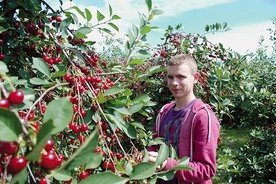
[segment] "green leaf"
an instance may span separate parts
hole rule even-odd
[[[224,22],[222,28],[223,26],[223,29],[227,28],[227,22]]]
[[[215,72],[217,77],[220,78],[223,76],[223,71],[219,69],[216,69]]]
[[[73,108],[69,98],[68,97],[64,97],[64,98],[57,99],[52,101],[49,103],[43,119],[43,123],[44,122],[52,121],[55,127],[52,131],[52,134],[55,134],[61,131],[68,125],[72,118],[73,114]]]
[[[74,9],[85,19],[85,15],[84,12],[83,12],[76,6],[71,7]]]
[[[113,15],[111,19],[114,20],[121,19],[121,17],[117,15]]]
[[[148,12],[150,12],[152,8],[152,0],[146,0],[146,4],[148,9]]]
[[[93,169],[99,167],[102,162],[102,154],[100,153],[93,153],[89,156],[91,157],[90,162],[87,162],[86,169],[91,169],[91,168]]]
[[[31,78],[30,81],[31,84],[36,85],[42,85],[53,84],[48,81],[49,80],[38,78],[34,77],[36,78]]]
[[[86,35],[90,33],[91,33],[92,29],[88,27],[83,27],[79,28],[76,32],[76,34],[80,33]]]
[[[112,35],[112,33],[109,29],[105,28],[100,28],[98,29],[108,34]]]
[[[136,129],[135,128],[132,124],[128,123],[129,124],[123,124],[123,127],[122,128],[125,134],[129,137],[133,139],[136,139],[137,137]]]
[[[231,104],[231,100],[229,99],[224,99],[222,103],[223,103],[224,106],[230,105]]]
[[[128,110],[130,114],[133,114],[140,111],[143,107],[143,104],[139,103],[134,103],[136,104],[131,105]]]
[[[164,142],[160,147],[159,151],[158,152],[158,156],[155,163],[157,165],[162,165],[165,160],[166,160],[169,155],[169,148]]]
[[[111,17],[113,13],[112,8],[110,4],[108,4],[109,6],[109,14]]]
[[[86,18],[87,22],[88,22],[92,19],[92,15],[90,11],[88,10],[90,9],[85,8]]]
[[[145,129],[142,123],[134,122],[132,122],[131,125],[135,127],[139,128],[143,130],[145,130]]]
[[[76,32],[75,35],[76,38],[83,38],[83,39],[87,38],[86,34],[84,34],[80,32]],[[76,53],[76,55],[77,55],[77,54]]]
[[[113,86],[113,87],[105,91],[103,95],[105,96],[118,94],[119,93],[124,92],[122,91],[125,91],[117,86]]]
[[[160,65],[155,65],[151,67],[148,69],[149,74],[150,73],[154,73],[155,71],[159,72],[160,71],[159,68],[160,70]]]
[[[134,104],[135,103],[139,103],[141,101],[146,103],[150,101],[150,97],[149,96],[145,94],[142,94],[138,96],[133,99]]]
[[[130,175],[132,170],[133,170],[132,164],[128,162],[125,168],[125,173],[128,175]]]
[[[90,164],[92,163],[94,158],[93,157],[92,152],[93,154],[94,150],[98,144],[98,129],[95,129],[89,136],[86,140],[74,153],[64,164],[65,169],[67,170],[71,170],[84,164]],[[100,156],[99,158],[97,155],[97,159],[102,160]]]
[[[131,180],[138,180],[145,179],[150,177],[155,173],[156,167],[153,163],[145,162],[141,162],[141,163],[133,167],[133,169],[129,177],[130,177]]]
[[[100,21],[104,19],[105,17],[98,9],[97,11],[97,20]]]
[[[128,180],[127,178],[123,178],[109,171],[105,172],[102,172],[98,174],[94,174],[86,178],[79,183],[80,184],[90,184],[94,183],[99,184],[105,184],[109,183],[116,184],[125,184]]]
[[[63,170],[57,173],[54,173],[54,178],[59,181],[67,181],[71,179],[72,177],[70,172],[65,170]]]
[[[11,181],[8,183],[13,184],[23,184],[27,183],[28,175],[27,168],[24,169],[14,176],[13,176]]]
[[[135,37],[137,38],[139,33],[139,31],[138,27],[134,24],[132,24],[132,28],[134,36]]]
[[[125,124],[120,114],[119,113],[115,113],[114,112],[115,116],[110,114],[106,114],[106,115],[110,121],[114,123],[121,129],[125,128],[123,126],[123,124]]]
[[[207,33],[210,29],[209,25],[206,25],[205,28],[205,30]]]
[[[189,161],[189,158],[187,157],[183,157],[176,166],[171,169],[176,170],[193,170],[193,168],[188,165]]]
[[[175,175],[175,171],[173,170],[169,170],[165,172],[161,172],[157,174],[157,177],[165,181],[172,180],[173,179]]]
[[[6,141],[11,142],[17,139],[19,134],[21,134],[23,130],[22,127],[21,123],[16,115],[11,111],[7,109],[1,108],[0,109],[0,115],[1,113],[0,120],[0,140],[2,141]]]
[[[119,28],[114,24],[110,22],[107,24],[110,26],[118,32],[119,32]]]
[[[135,58],[133,59],[128,63],[131,65],[135,65],[140,64],[143,65],[141,64],[146,64],[146,62],[140,59]]]
[[[43,124],[37,136],[37,143],[35,147],[33,149],[26,157],[29,161],[37,161],[43,148],[44,148],[47,141],[50,137],[51,136],[51,132],[54,128],[54,126],[52,122],[48,122]]]
[[[6,64],[2,61],[0,61],[0,74],[5,74],[9,71]]]
[[[147,51],[143,49],[139,49],[138,52],[139,53],[143,55],[149,55],[151,54]]]
[[[150,32],[152,28],[149,26],[144,26],[140,31],[141,34],[144,35]]]
[[[128,35],[127,33],[128,36],[130,47],[134,47],[133,46],[135,42],[136,38],[131,31],[132,30],[128,30]]]
[[[65,31],[70,25],[72,22],[72,18],[66,18],[65,20],[64,18],[60,24],[60,30],[61,30]]]
[[[162,10],[158,9],[154,9],[152,12],[153,15],[160,15],[164,13]]]
[[[111,107],[111,108],[120,113],[124,115],[131,115],[127,108],[123,107]]]
[[[221,28],[221,24],[217,23],[215,24],[216,30],[222,29]]]
[[[48,66],[43,60],[42,58],[33,58],[33,63],[32,68],[35,68],[36,69],[45,75],[50,79],[51,79],[51,72]]]

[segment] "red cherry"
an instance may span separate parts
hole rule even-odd
[[[10,108],[10,104],[7,98],[2,98],[4,99],[0,99],[0,107],[3,108],[9,109]]]
[[[116,128],[115,131],[116,134],[118,134],[122,131],[118,128]]]
[[[123,156],[121,153],[117,153],[115,154],[117,159],[120,160],[124,157]]]
[[[94,104],[91,106],[91,110],[94,112],[95,112],[99,109],[98,105]]]
[[[23,156],[19,157],[12,157],[10,160],[9,164],[7,168],[9,174],[16,174],[23,170],[26,167],[27,163],[27,159]]]
[[[47,184],[47,182],[46,178],[40,178],[39,184]]]
[[[40,126],[39,122],[34,122],[30,124],[35,128],[36,133],[37,132],[40,130]]]
[[[46,62],[48,62],[50,58],[49,56],[45,55],[43,55],[43,60]]]
[[[79,126],[73,122],[72,121],[69,125],[69,127],[73,132],[77,134],[78,133],[80,133],[80,129],[81,130]]]
[[[72,82],[73,80],[73,79],[70,75],[66,73],[63,77],[67,82]]]
[[[6,57],[5,54],[1,53],[0,56],[0,60],[2,60],[2,62],[5,58]]]
[[[101,153],[101,149],[98,147],[97,146],[94,150],[95,153]]]
[[[61,165],[64,159],[64,156],[62,155],[58,155],[56,160],[56,164],[59,165]]]
[[[73,179],[72,178],[66,181],[65,180],[65,184],[70,184],[71,183]]]
[[[81,180],[82,180],[88,177],[89,176],[89,172],[85,170],[83,171],[79,174],[80,181]]]
[[[36,49],[36,45],[35,44],[31,44],[30,47],[31,50],[35,50]]]
[[[3,39],[0,39],[0,45],[3,45],[4,42]]]
[[[54,57],[53,59],[53,63],[58,63],[59,62],[58,58]]]
[[[102,165],[104,167],[102,168],[106,170],[109,169],[113,171],[115,171],[115,167],[113,163],[110,161],[105,160]]]
[[[58,22],[61,22],[62,21],[61,17],[57,17],[54,19]]]
[[[87,131],[88,129],[88,125],[86,124],[82,124],[80,127],[83,132]]]
[[[13,154],[17,153],[18,149],[18,143],[16,142],[6,142],[2,141],[4,142],[0,142],[0,149],[1,147],[0,151],[1,149],[0,153],[4,153],[8,155],[15,155]]]
[[[35,118],[35,116],[34,112],[32,112],[30,113],[29,114],[27,117],[27,121],[28,119],[29,121]]]
[[[80,134],[79,139],[80,143],[83,144],[81,143],[85,142],[85,136],[81,135]]]
[[[24,94],[21,90],[18,90],[11,92],[9,95],[8,99],[11,104],[21,104],[23,102],[24,98]]]
[[[51,139],[48,139],[44,148],[47,152],[48,152],[53,149],[54,145],[54,141],[50,138]]]
[[[49,170],[55,170],[53,169],[57,168],[58,165],[56,163],[57,158],[55,154],[56,153],[50,152],[46,154],[42,154],[41,161],[41,163],[42,167],[43,167]]]
[[[87,111],[83,109],[82,108],[80,113],[82,117],[85,117],[87,115]]]
[[[41,112],[44,114],[46,111],[46,105],[42,104],[40,107]]]

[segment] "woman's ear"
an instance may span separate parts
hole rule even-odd
[[[198,82],[200,75],[199,71],[198,73],[197,71],[194,75],[194,84],[196,84]]]

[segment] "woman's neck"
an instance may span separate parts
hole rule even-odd
[[[175,99],[176,105],[174,109],[175,110],[179,110],[185,107],[186,106],[195,99],[197,98],[193,95],[191,97],[187,98],[183,99],[185,98],[181,99]]]

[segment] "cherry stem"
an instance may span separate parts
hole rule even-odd
[[[27,114],[25,118],[25,122],[27,119],[27,118],[29,115],[31,111],[36,105],[36,104],[40,103],[40,102],[45,95],[47,95],[47,93],[56,88],[62,86],[70,84],[68,83],[59,83],[61,84],[57,84],[49,88],[45,91],[44,91],[42,95],[40,95],[40,96],[32,105],[29,109]]]
[[[103,110],[100,105],[97,99],[96,102],[96,103],[99,108],[99,110],[103,116],[107,123],[109,128],[114,135],[117,141],[119,146],[125,155],[126,155],[126,153],[123,147],[120,142],[118,137],[114,131],[111,127],[110,122],[109,123],[108,119],[104,113]],[[95,98],[96,98],[96,96],[93,90],[89,84],[87,84],[89,83],[85,81],[85,83]]]

